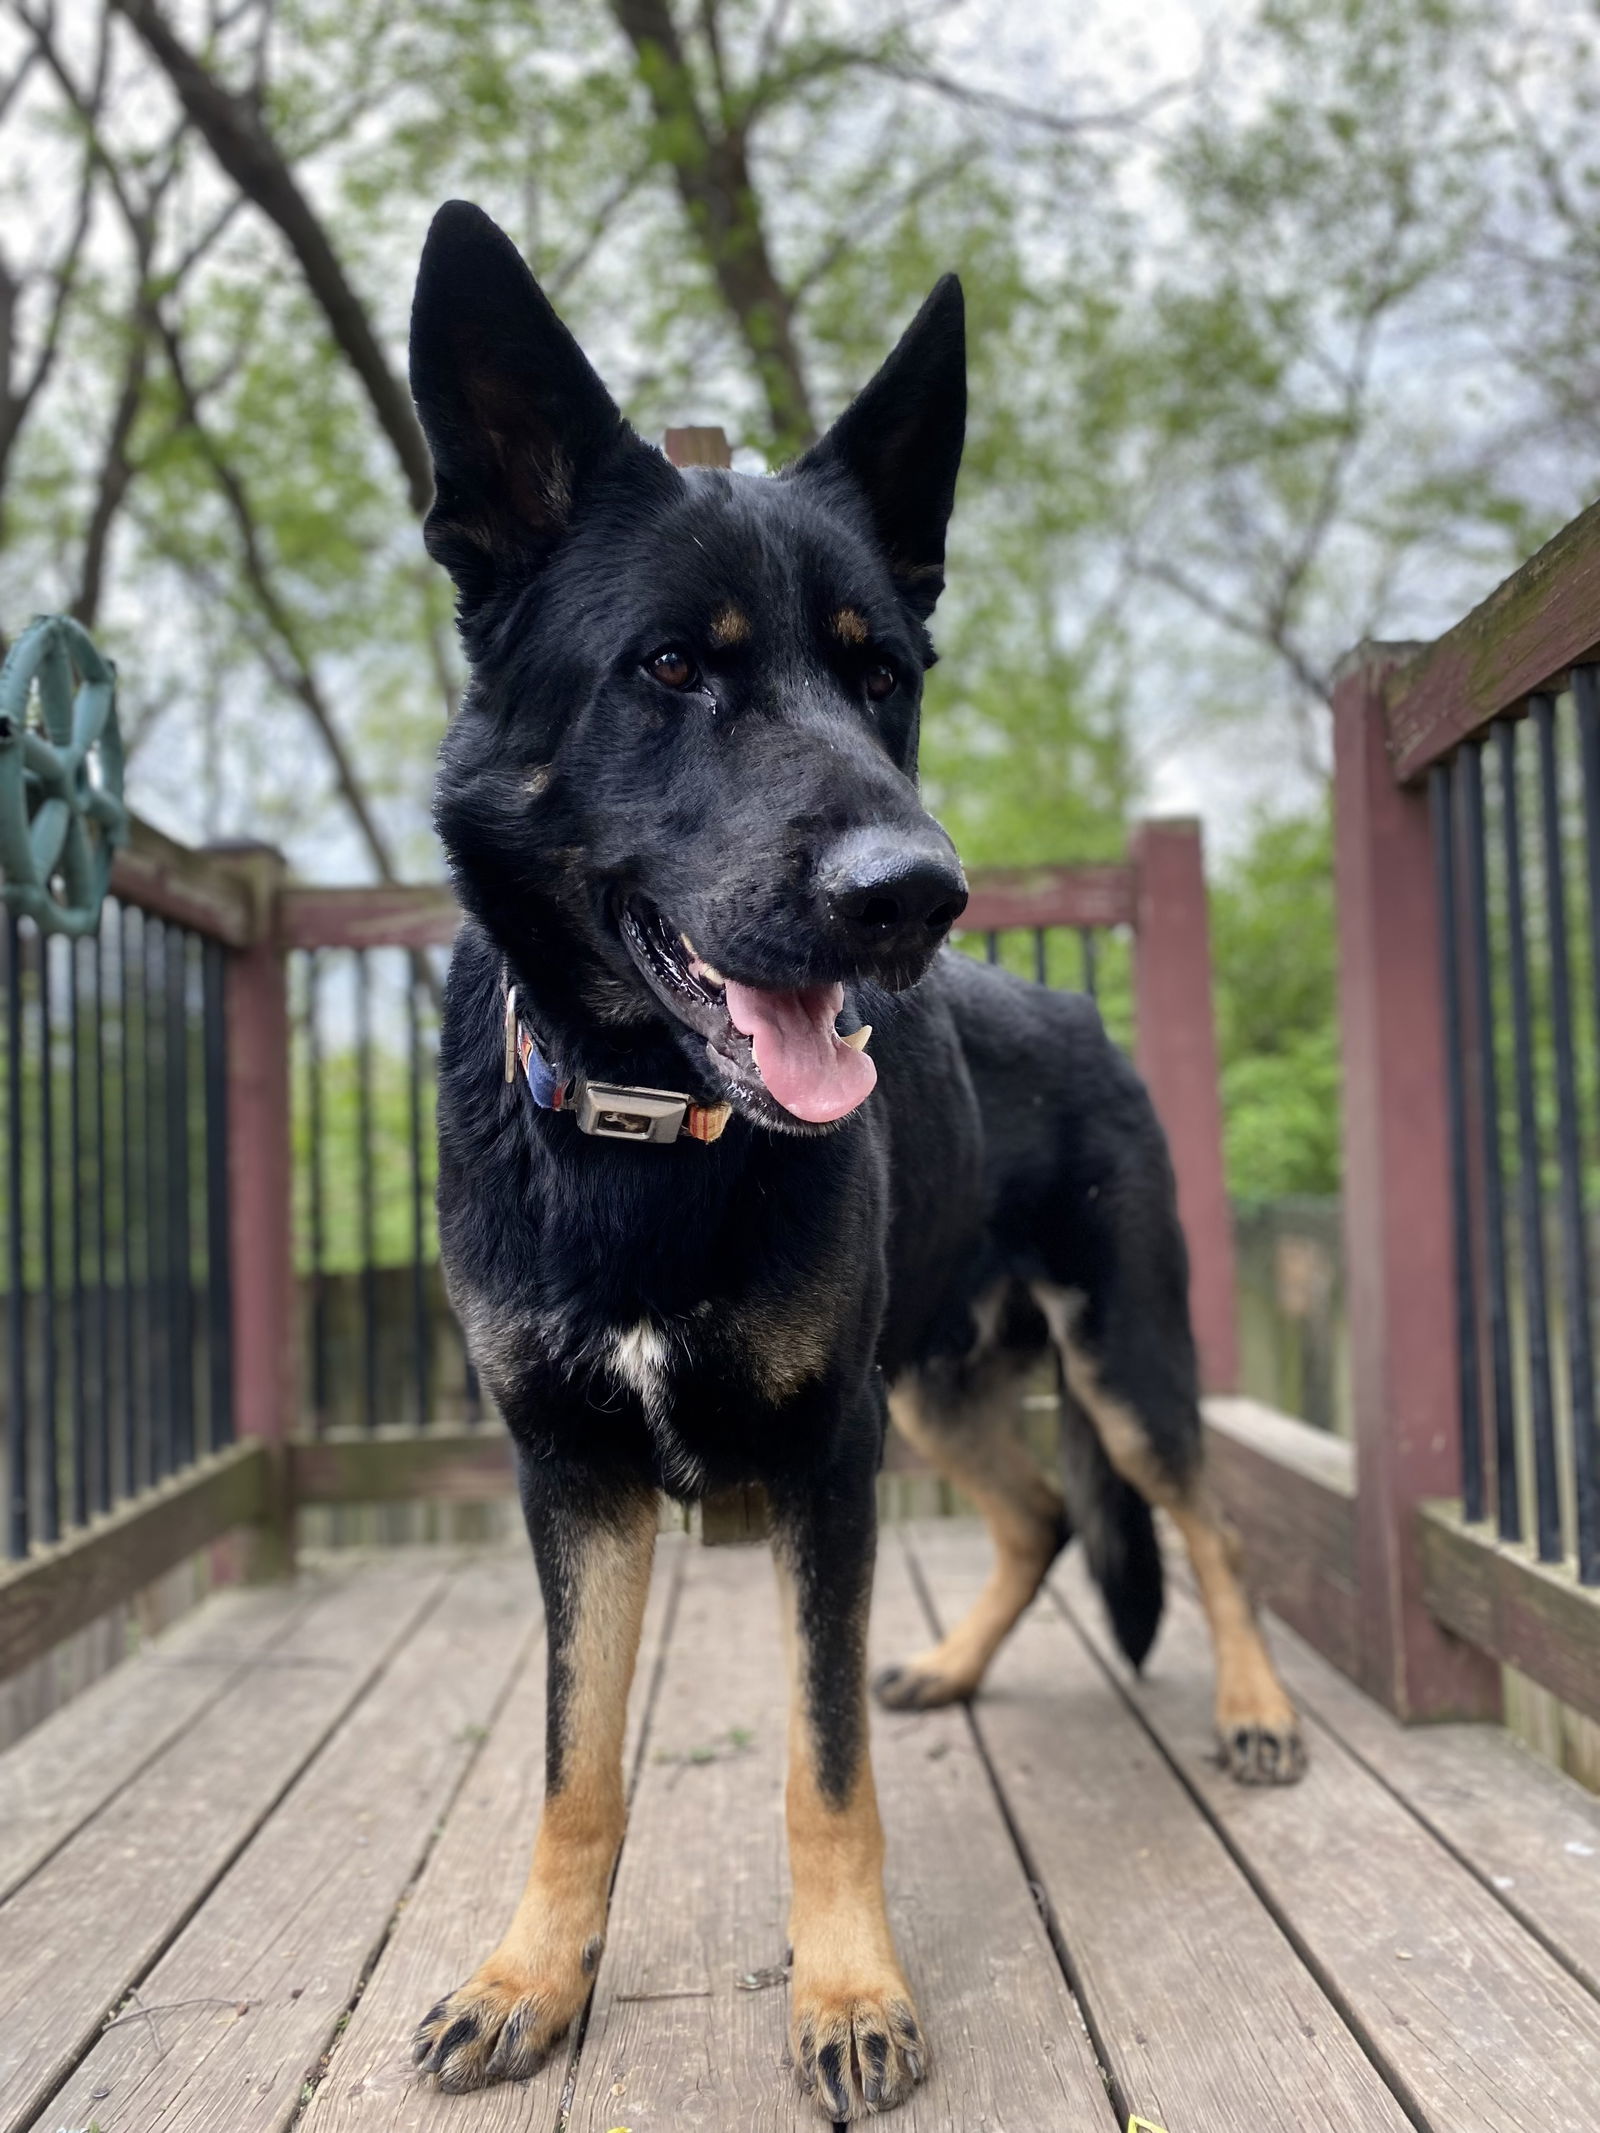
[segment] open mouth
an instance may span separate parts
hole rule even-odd
[[[747,986],[726,977],[701,955],[687,935],[672,930],[654,908],[635,899],[622,911],[621,933],[634,961],[661,1002],[704,1041],[708,1063],[741,1106],[768,1123],[832,1124],[857,1108],[876,1086],[876,1067],[865,1051],[870,1027],[842,1035],[835,1026],[844,1005],[843,986],[837,983],[779,991]]]

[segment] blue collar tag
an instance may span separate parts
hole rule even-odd
[[[554,1069],[538,1048],[533,1038],[524,1025],[518,1032],[518,1051],[527,1087],[535,1107],[548,1110],[562,1110],[569,1086],[557,1077]]]

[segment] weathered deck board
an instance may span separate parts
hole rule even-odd
[[[1274,1637],[1290,1690],[1492,1889],[1499,1901],[1560,1956],[1594,1994],[1600,1995],[1600,1799],[1538,1758],[1498,1726],[1453,1724],[1405,1727],[1364,1695],[1292,1632],[1279,1626]]]
[[[1043,1886],[1124,2110],[1181,2133],[1239,2133],[1245,2127],[1291,2125],[1308,2133],[1405,2133],[1406,2118],[1320,1988],[1068,1625],[1043,1602],[1022,1620],[972,1710],[1035,1874]],[[988,1567],[988,1544],[969,1527],[917,1527],[907,1538],[945,1626],[973,1597]]]
[[[887,1874],[891,1916],[930,2047],[929,2075],[893,2120],[908,2133],[1029,2133],[1059,2127],[1082,2133],[1119,2126],[1080,2013],[1062,1973],[964,1711],[947,1710],[915,1716],[873,1712],[873,1756],[888,1849]],[[871,1640],[875,1662],[899,1658],[927,1642],[928,1624],[897,1533],[882,1536]]]
[[[381,1957],[330,2057],[297,2133],[442,2133],[470,2125],[471,2133],[521,2133],[555,2126],[569,2055],[562,2049],[533,2082],[461,2098],[444,2097],[415,2077],[409,2041],[421,2014],[446,1990],[469,1975],[493,1946],[521,1884],[543,1796],[545,1673],[542,1637],[523,1663],[416,1887],[404,1903]],[[627,1755],[630,1765],[638,1752],[661,1653],[661,1640],[685,1547],[680,1536],[662,1536],[647,1610],[640,1661],[630,1702]],[[537,1597],[532,1562],[524,1567],[530,1595]]]
[[[1053,1580],[1076,1626],[1104,1661],[1279,1920],[1300,1946],[1416,2121],[1445,2133],[1536,2133],[1593,2123],[1596,2070],[1600,2068],[1600,2007],[1461,1865],[1325,1727],[1309,1718],[1310,1774],[1297,1788],[1251,1790],[1233,1785],[1212,1762],[1205,1630],[1195,1601],[1178,1586],[1146,1679],[1135,1682],[1114,1658],[1086,1577],[1074,1561]]]
[[[786,1933],[783,1816],[786,1692],[779,1642],[774,1578],[766,1548],[690,1550],[614,1893],[608,1937],[574,2089],[570,2133],[601,2133],[624,2124],[634,2133],[788,2133],[820,2123],[800,2098],[786,2060],[786,1996],[782,1983]],[[739,1979],[764,1971],[777,1980],[763,1989],[741,1990]]]
[[[297,1587],[265,1587],[219,1595],[131,1657],[24,1737],[0,1759],[0,1902],[4,1899],[239,1678],[241,1672],[283,1635],[322,1588],[309,1578]]]
[[[137,1984],[385,1660],[404,1643],[417,1616],[437,1599],[446,1574],[410,1563],[375,1566],[312,1606],[275,1649],[272,1666],[254,1668],[218,1700],[0,1909],[0,2126],[13,2133],[29,2125],[130,1987]]]
[[[784,1782],[786,1687],[767,1550],[708,1551],[665,1540],[629,1722],[638,1781],[588,2030],[531,2083],[448,2099],[412,2079],[406,2041],[420,2010],[485,1952],[519,1883],[541,1793],[543,1706],[535,1579],[525,1556],[390,1558],[349,1565],[340,1586],[212,1602],[172,1641],[170,1679],[127,1668],[0,1761],[0,1799],[22,1800],[26,1844],[45,1847],[0,1913],[0,2133],[516,2133],[815,2133],[822,2124],[786,2062]],[[873,1718],[895,1925],[932,2043],[929,2081],[889,2123],[921,2133],[1109,2133],[1133,2111],[1174,2133],[1302,2132],[1538,2133],[1593,2124],[1600,2040],[1600,1807],[1490,1728],[1402,1729],[1284,1632],[1278,1646],[1307,1715],[1315,1763],[1305,1786],[1281,1793],[1238,1790],[1210,1762],[1210,1653],[1192,1596],[1179,1587],[1147,1681],[1136,1684],[1110,1651],[1096,1600],[1070,1564],[1006,1649],[975,1711]],[[947,1523],[885,1538],[872,1637],[878,1658],[923,1644],[929,1632],[913,1568],[942,1614],[965,1603],[988,1560],[977,1530]],[[1035,1875],[1114,2087],[1110,2097],[1027,1883]],[[98,2031],[132,1984],[151,2011]]]
[[[225,2111],[229,2133],[274,2133],[287,2123],[463,1776],[531,1640],[530,1573],[524,1560],[500,1555],[460,1571],[140,1989],[142,2004],[172,2012],[115,2026],[105,2034],[51,2106],[69,2126],[86,2125],[97,2113],[125,2133],[209,2133]]]

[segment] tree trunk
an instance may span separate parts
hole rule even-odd
[[[611,0],[613,15],[635,53],[676,184],[689,221],[761,382],[776,450],[785,457],[815,440],[816,429],[805,372],[793,332],[793,299],[772,264],[742,132],[737,126],[711,123],[702,111],[669,0]]]

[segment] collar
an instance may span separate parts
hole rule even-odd
[[[732,1115],[731,1104],[699,1104],[682,1093],[654,1088],[594,1082],[580,1076],[562,1080],[520,1015],[517,989],[503,969],[504,1027],[504,1078],[509,1085],[516,1077],[519,1065],[531,1100],[536,1108],[572,1114],[580,1131],[591,1136],[665,1145],[684,1135],[703,1144],[717,1141]]]

